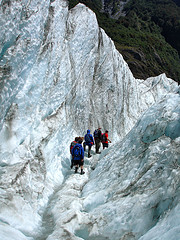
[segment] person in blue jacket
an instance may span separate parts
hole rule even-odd
[[[88,158],[92,157],[91,156],[91,153],[90,155],[92,145],[94,145],[94,140],[92,134],[90,134],[90,130],[87,130],[87,133],[84,137],[84,144],[83,142],[84,152],[86,149],[86,144],[88,147]]]
[[[82,168],[81,169],[81,175],[85,173],[83,170],[84,160],[84,150],[82,146],[82,139],[80,138],[77,143],[72,149],[71,153],[72,153],[73,162],[75,166],[75,173],[79,172],[78,171],[78,167]]]

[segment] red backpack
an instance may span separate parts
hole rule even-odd
[[[70,149],[70,151],[71,153],[72,149],[77,143],[78,142],[75,141],[71,142]]]

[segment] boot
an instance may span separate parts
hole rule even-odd
[[[75,173],[77,173],[78,169],[78,167],[75,167]]]
[[[82,176],[85,172],[84,173],[83,169],[81,169],[81,174]]]

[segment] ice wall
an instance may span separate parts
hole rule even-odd
[[[47,239],[52,240],[58,237],[66,239],[78,240],[82,239],[89,240],[117,240],[121,239],[130,240],[151,240],[160,239],[167,240],[171,239],[175,240],[180,238],[180,210],[179,198],[180,196],[179,188],[180,160],[180,130],[176,131],[176,137],[174,129],[179,129],[180,125],[180,95],[178,94],[169,94],[162,99],[159,103],[155,104],[144,113],[135,126],[122,141],[117,143],[109,149],[104,150],[100,156],[95,155],[91,161],[91,165],[86,160],[86,173],[84,176],[71,174],[63,186],[56,194],[56,200],[51,206],[51,211],[55,220],[55,224],[52,232]],[[87,178],[88,172],[91,175]],[[170,128],[172,125],[177,127]]]
[[[115,135],[120,135],[124,136],[131,128],[142,112],[159,98],[161,94],[168,92],[175,84],[164,75],[144,81],[134,79],[126,63],[121,56],[116,50],[112,41],[98,26],[95,14],[83,5],[80,4],[69,11],[65,0],[59,1],[1,1],[1,22],[3,27],[1,37],[1,73],[2,77],[1,86],[1,128],[9,108],[15,109],[11,104],[13,103],[18,105],[18,112],[22,112],[39,119],[44,120],[54,114],[59,115],[60,109],[66,109],[65,116],[69,122],[73,122],[73,128],[80,134],[88,127],[93,129],[99,125],[110,130],[112,137]]]
[[[69,163],[69,144],[76,135],[83,136],[89,127],[92,131],[99,125],[110,132],[110,137],[114,143],[125,136],[134,125],[142,113],[164,95],[177,89],[176,83],[169,79],[163,74],[155,78],[151,78],[144,81],[134,78],[122,56],[118,53],[112,41],[98,25],[95,14],[82,4],[77,5],[74,9],[68,10],[68,2],[64,0],[51,0],[37,1],[33,0],[13,1],[1,0],[0,5],[0,21],[1,26],[0,47],[0,75],[1,79],[0,86],[0,136],[1,196],[1,211],[0,216],[1,220],[22,231],[29,234],[33,232],[41,219],[41,209],[48,203],[48,197],[56,187],[62,184],[67,174]],[[24,204],[24,217],[21,208]]]
[[[179,202],[180,194],[179,190],[180,158],[180,94],[170,94],[165,97],[157,104],[153,105],[140,119],[135,126],[123,140],[112,147],[109,151],[104,154],[96,168],[92,173],[88,182],[83,190],[83,203],[84,211],[88,213],[89,221],[95,224],[89,224],[88,234],[90,235],[85,239],[112,239],[116,240],[123,239],[141,239],[139,240],[161,239],[165,240],[172,239],[179,239],[180,235],[179,218]],[[87,230],[87,225],[83,225],[83,220],[81,227],[78,231],[81,238],[83,231]]]

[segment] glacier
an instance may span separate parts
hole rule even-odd
[[[179,88],[174,80],[167,78],[165,74],[143,80],[134,78],[127,64],[121,55],[116,49],[113,42],[98,25],[95,14],[83,4],[79,4],[74,8],[68,11],[68,0],[21,0],[0,0],[0,19],[1,30],[0,53],[0,105],[1,111],[0,122],[0,237],[4,240],[44,240],[69,239],[76,240],[80,239],[91,240],[119,239],[128,240],[132,239],[147,240],[161,239],[166,240],[176,240],[180,238],[179,174],[180,170],[180,104]],[[85,174],[81,176],[70,169],[70,159],[69,146],[71,141],[77,136],[84,136],[87,129],[94,130],[99,126],[104,130],[109,129],[109,138],[113,141],[108,149],[101,150],[101,154],[97,156],[92,148],[92,158],[88,159],[85,154]]]

